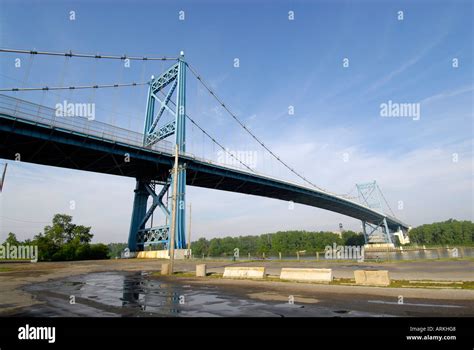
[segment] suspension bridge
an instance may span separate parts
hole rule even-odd
[[[150,245],[155,246],[160,245],[168,249],[186,249],[186,186],[191,186],[247,194],[293,202],[324,209],[361,220],[366,243],[393,243],[395,234],[402,240],[406,239],[409,226],[395,217],[376,182],[357,185],[358,199],[333,193],[319,187],[285,162],[237,117],[182,54],[177,57],[149,57],[141,56],[85,54],[69,52],[55,52],[8,49],[0,49],[0,53],[5,54],[91,59],[97,60],[142,61],[170,61],[174,62],[159,75],[145,82],[60,86],[22,87],[0,88],[0,158],[45,165],[134,178],[136,183],[128,243],[130,251],[139,251]],[[47,93],[63,90],[75,91],[79,90],[135,87],[148,85],[143,134],[83,116],[66,109],[58,113],[58,107],[54,108],[17,97],[21,92],[40,91]],[[285,180],[257,171],[229,150],[196,121],[186,110],[186,85],[187,73],[191,73],[209,94],[237,125],[267,153],[301,183]],[[188,124],[196,128],[230,159],[234,160],[233,165],[198,156],[186,148],[189,143],[187,132]],[[165,224],[153,225],[153,214],[157,208],[161,210]],[[387,204],[389,214],[384,210],[383,203]]]

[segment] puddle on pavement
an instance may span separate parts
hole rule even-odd
[[[303,307],[286,303],[268,301],[263,302],[240,296],[232,295],[215,287],[182,285],[151,277],[145,273],[105,272],[69,277],[64,279],[46,282],[26,287],[25,290],[31,293],[41,300],[46,301],[46,304],[36,306],[29,312],[23,313],[21,316],[162,316],[197,317],[228,316],[288,317],[295,316],[325,316],[330,317],[341,316],[341,311],[307,304]],[[344,312],[345,316],[371,316],[369,313]],[[76,305],[69,304],[71,294],[76,298]]]

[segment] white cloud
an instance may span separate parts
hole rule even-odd
[[[470,85],[469,85],[457,89],[444,91],[440,93],[427,97],[421,100],[419,103],[425,105],[430,104],[436,101],[442,100],[446,98],[454,97],[465,93],[474,91],[474,86]]]

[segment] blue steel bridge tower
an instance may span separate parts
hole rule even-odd
[[[173,182],[177,180],[176,206],[175,249],[186,249],[185,224],[185,213],[186,173],[185,164],[180,163],[176,180],[172,173],[171,164],[168,178],[163,181],[157,181],[153,179],[137,177],[128,244],[130,251],[137,251],[144,250],[144,246],[162,244],[168,249],[170,248],[172,205],[167,206],[163,203],[163,199],[169,190],[173,189]],[[185,123],[186,119],[186,64],[182,51],[177,62],[156,78],[152,76],[149,83],[144,130],[143,147],[152,148],[155,144],[173,135],[175,143],[180,153],[186,151]],[[158,206],[165,217],[165,225],[146,227],[154,211]],[[166,111],[173,117],[171,121],[159,123]],[[151,196],[152,202],[148,209],[147,202]],[[171,101],[175,94],[176,102]],[[157,192],[159,185],[162,189]]]
[[[391,212],[391,209],[385,199],[381,190],[376,181],[367,183],[357,184],[356,185],[358,192],[359,202],[369,208],[383,212],[383,200]],[[375,224],[366,222],[367,221],[362,220],[362,224],[363,232],[366,244],[370,243],[381,244],[379,243],[389,244],[393,244],[393,232],[390,231],[387,221],[387,216],[385,215],[381,221]]]

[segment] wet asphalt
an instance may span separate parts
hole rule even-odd
[[[116,271],[85,274],[34,284],[23,288],[41,303],[23,309],[14,315],[21,317],[29,316],[54,317],[79,317],[83,316],[98,317],[354,317],[415,316],[435,314],[442,312],[455,313],[465,310],[467,306],[456,303],[452,305],[424,304],[411,303],[402,307],[395,300],[380,298],[368,298],[373,300],[365,300],[360,297],[350,297],[334,294],[320,295],[321,301],[302,303],[290,300],[257,300],[248,296],[240,288],[187,283],[188,281],[155,277],[146,272],[120,272]]]

